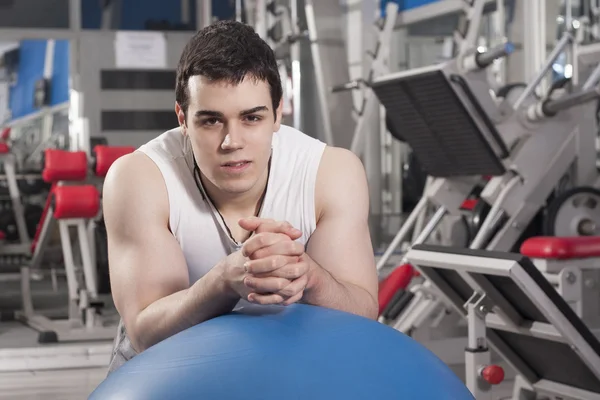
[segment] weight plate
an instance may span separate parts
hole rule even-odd
[[[549,206],[544,223],[544,234],[550,236],[591,236],[600,235],[600,190],[592,187],[578,187],[566,191],[559,195]]]

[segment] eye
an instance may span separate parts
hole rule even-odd
[[[262,118],[260,116],[256,115],[249,115],[245,117],[246,121],[251,122],[257,122],[261,120]]]
[[[202,125],[205,126],[213,126],[219,123],[220,122],[218,118],[213,117],[211,118],[207,118],[202,120]]]

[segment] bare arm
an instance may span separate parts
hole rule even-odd
[[[375,319],[378,311],[377,296],[378,281],[368,224],[369,204],[369,195],[365,172],[361,161],[352,153],[344,149],[327,147],[323,156],[317,179],[316,200],[317,208],[320,212],[316,228],[307,246],[306,252],[310,266],[309,281],[302,302],[343,310]]]
[[[134,153],[119,159],[112,167],[105,180],[103,192],[103,207],[108,239],[109,264],[112,293],[116,307],[122,317],[133,347],[139,352],[187,328],[231,310],[240,298],[228,288],[221,276],[222,269],[217,266],[190,287],[186,262],[180,246],[168,228],[169,208],[168,197],[162,176],[156,165],[143,153]]]

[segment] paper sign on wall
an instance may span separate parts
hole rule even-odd
[[[166,45],[166,39],[164,33],[160,32],[128,32],[120,31],[116,32],[115,45],[115,62],[117,68],[130,69],[159,69],[166,68],[167,64]]]

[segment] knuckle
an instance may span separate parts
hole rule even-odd
[[[283,279],[279,279],[276,284],[277,291],[285,291],[288,282],[287,281]]]
[[[257,236],[257,244],[260,246],[264,246],[267,244],[268,240],[267,234],[265,233],[259,233]]]
[[[300,277],[303,273],[302,269],[300,265],[297,265],[293,268],[292,273],[294,277]]]

